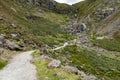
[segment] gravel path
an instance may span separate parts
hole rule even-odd
[[[36,68],[32,63],[31,65],[30,61],[32,58],[31,54],[35,51],[27,51],[29,52],[25,52],[20,54],[13,58],[10,62],[11,63],[7,65],[4,69],[0,71],[0,80],[37,80],[36,72]]]

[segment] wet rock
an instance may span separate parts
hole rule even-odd
[[[55,68],[59,68],[61,65],[61,61],[59,60],[54,60],[56,59],[53,60],[49,63],[47,67],[50,69]]]

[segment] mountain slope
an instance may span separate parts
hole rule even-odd
[[[38,75],[41,76],[41,73],[43,79],[47,78],[48,79],[72,79],[70,80],[85,79],[90,80],[92,77],[92,80],[96,80],[96,78],[102,80],[119,80],[120,78],[119,76],[120,72],[120,43],[120,30],[119,32],[120,26],[119,28],[120,17],[119,12],[120,14],[120,6],[119,8],[120,2],[117,0],[86,0],[71,6],[66,4],[60,4],[56,2],[53,0],[0,0],[0,48],[4,48],[4,50],[0,49],[0,63],[4,63],[0,66],[1,69],[8,63],[3,61],[9,61],[8,57],[10,57],[15,53],[7,52],[5,53],[6,49],[10,49],[11,51],[16,50],[38,49],[41,50],[33,54],[33,56],[37,56],[38,61],[34,61],[38,71]],[[46,66],[50,63],[49,59],[59,59],[61,67],[59,68],[50,69]],[[62,68],[66,66],[72,70],[70,70],[70,74],[67,72],[62,69]],[[45,59],[41,61],[41,56],[46,58]],[[81,29],[81,25],[82,26],[86,29]],[[64,75],[59,72],[65,73],[65,75]],[[39,68],[42,66],[43,69]],[[76,74],[72,74],[71,72],[75,73]],[[10,55],[7,57],[8,53]],[[72,76],[69,75],[71,74]]]
[[[77,23],[79,24],[83,23],[87,25],[88,33],[91,37],[93,40],[93,44],[106,49],[115,51],[115,50],[119,51],[119,47],[120,45],[116,43],[119,43],[120,41],[120,30],[119,32],[120,28],[120,24],[119,26],[120,18],[120,4],[119,0],[86,0],[84,1],[83,1],[79,3],[72,5],[76,7],[77,11],[77,19],[78,19]],[[115,43],[114,46],[113,45],[112,47],[113,43]],[[96,40],[99,39],[100,39],[101,37],[101,40]]]
[[[34,47],[38,47],[42,46],[42,42],[43,43],[50,45],[48,44],[56,44],[60,41],[64,41],[65,39],[65,35],[67,35],[67,33],[63,31],[60,25],[65,24],[70,20],[66,15],[60,14],[55,13],[48,9],[49,10],[44,10],[43,8],[37,7],[35,6],[37,5],[26,4],[28,3],[22,3],[15,0],[11,1],[6,0],[2,1],[4,0],[0,1],[0,13],[3,20],[1,20],[1,34],[5,34],[5,37],[11,39],[11,34],[18,34],[19,36],[15,41],[21,44],[21,43],[30,45]],[[56,40],[56,42],[50,43],[48,41],[49,37],[51,41],[52,40]],[[11,25],[16,25],[17,27],[16,29],[12,28]],[[6,30],[6,31],[3,30],[7,29]],[[21,1],[23,0],[19,0]],[[14,40],[13,38],[12,40]],[[62,39],[59,39],[60,38]]]
[[[93,30],[96,34],[101,35],[108,34],[106,35],[110,35],[114,36],[111,34],[114,34],[119,28],[118,26],[119,22],[118,24],[119,20],[119,15],[120,11],[119,6],[120,2],[117,0],[94,0],[91,2],[88,1],[90,0],[86,1],[88,0],[81,2],[74,5],[72,6],[76,6],[78,9],[78,13],[79,21],[81,22],[85,22],[90,28],[90,30]]]

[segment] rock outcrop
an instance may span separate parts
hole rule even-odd
[[[76,33],[86,32],[87,30],[87,25],[84,23],[79,24],[79,23],[74,22],[65,29],[72,34],[78,34]]]

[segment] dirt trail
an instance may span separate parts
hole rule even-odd
[[[37,74],[36,69],[36,68],[32,63],[31,65],[30,60],[32,60],[32,56],[30,55],[35,51],[27,51],[29,52],[25,52],[20,54],[13,58],[10,62],[11,63],[7,65],[4,69],[0,71],[0,80],[37,80],[36,72]]]

